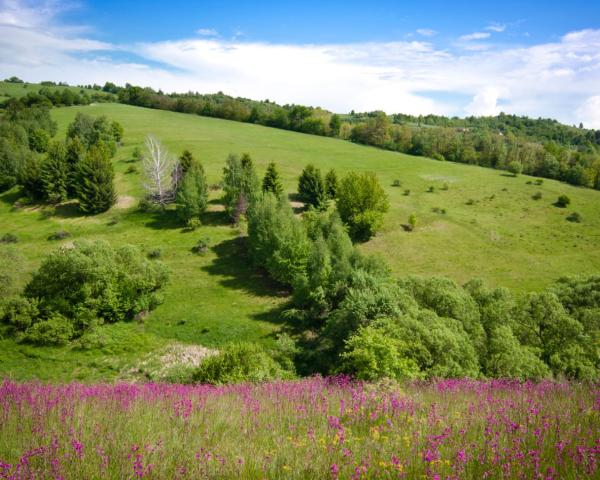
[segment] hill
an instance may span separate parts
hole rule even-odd
[[[117,104],[104,104],[51,110],[60,127],[57,136],[63,138],[67,125],[78,112],[107,116],[122,123],[125,129],[124,144],[115,157],[119,202],[110,212],[92,217],[81,217],[70,204],[59,207],[55,216],[45,219],[38,208],[13,208],[19,193],[12,191],[0,195],[0,234],[11,232],[19,236],[19,247],[28,259],[28,272],[34,269],[45,254],[62,243],[47,240],[52,233],[64,229],[73,235],[62,244],[81,238],[103,238],[114,244],[132,243],[141,245],[146,251],[161,248],[161,258],[172,270],[172,282],[165,292],[165,302],[142,323],[116,324],[102,328],[103,340],[96,345],[64,348],[37,348],[2,339],[0,361],[2,372],[18,378],[110,378],[139,365],[141,357],[172,342],[217,346],[227,341],[239,339],[269,343],[280,324],[280,310],[286,296],[239,257],[238,231],[227,224],[218,204],[219,191],[212,192],[211,208],[202,227],[193,233],[182,231],[179,224],[162,216],[137,212],[136,205],[142,195],[139,173],[130,173],[133,148],[141,146],[148,132],[158,136],[175,155],[187,148],[204,163],[210,185],[219,182],[226,154],[250,152],[261,175],[271,160],[279,165],[287,192],[294,193],[301,168],[311,162],[324,171],[334,167],[340,175],[348,171],[375,171],[389,193],[391,206],[382,233],[361,247],[364,251],[384,255],[397,277],[410,274],[446,275],[461,282],[478,276],[491,285],[501,285],[520,291],[540,289],[562,275],[598,272],[600,265],[600,192],[546,180],[539,186],[528,176],[513,177],[495,170],[416,157],[332,139],[242,123]],[[204,257],[192,254],[190,248],[201,238],[207,239],[211,249]],[[417,213],[418,225],[416,232],[405,232],[403,226],[411,213]],[[571,208],[561,209],[552,205],[561,193],[571,197]],[[565,221],[571,211],[580,213],[584,221],[579,224]],[[398,179],[402,187],[391,186]],[[540,191],[540,200],[531,197]]]

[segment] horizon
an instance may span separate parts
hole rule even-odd
[[[74,2],[4,0],[0,2],[0,75],[4,78],[14,75],[31,82],[52,81],[79,84],[129,83],[167,92],[225,93],[251,99],[318,106],[337,113],[382,110],[387,113],[430,114],[461,117],[512,114],[555,119],[566,124],[600,129],[600,8],[577,0],[564,7],[560,2],[546,2],[542,8],[510,2],[492,7],[457,2],[450,12],[441,2],[431,1],[418,7],[413,1],[400,7],[386,1],[374,2],[366,12],[355,2],[331,2],[324,6],[305,1],[302,6],[264,2],[248,6],[236,1],[223,6],[211,1],[193,5],[129,2],[127,12],[116,2]]]

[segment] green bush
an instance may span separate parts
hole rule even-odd
[[[571,202],[570,198],[566,195],[560,195],[555,203],[555,206],[562,208],[566,208]]]
[[[19,340],[23,342],[39,345],[54,345],[58,346],[67,344],[73,338],[75,331],[73,324],[59,313],[53,313],[48,319],[40,320],[33,324],[20,336]]]
[[[510,173],[515,177],[522,173],[523,169],[523,166],[521,162],[517,161],[513,161],[508,164],[507,168]]]
[[[18,242],[18,238],[15,234],[11,233],[7,233],[1,236],[0,239],[0,243],[5,244],[17,243]]]
[[[532,199],[536,200],[540,200],[542,197],[542,193],[540,192],[536,192],[532,197]]]
[[[389,209],[388,197],[374,173],[359,173],[351,172],[343,178],[338,189],[337,198],[337,207],[342,221],[348,225],[350,235],[354,240],[361,241],[369,240],[382,226],[384,213]]]
[[[581,215],[577,212],[573,212],[567,216],[566,219],[568,221],[574,223],[581,223],[582,221],[583,220]]]
[[[193,375],[193,381],[198,383],[219,384],[224,384],[246,382],[263,382],[283,378],[291,378],[293,374],[285,370],[261,347],[254,343],[234,343],[226,346],[216,355],[205,358]]]

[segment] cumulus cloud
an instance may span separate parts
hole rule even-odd
[[[577,112],[577,116],[586,128],[600,129],[600,95],[596,95],[588,98],[578,107]]]
[[[459,37],[459,40],[463,41],[467,41],[480,40],[489,38],[491,34],[488,32],[474,32],[474,33],[463,35]]]
[[[0,1],[0,76],[16,75],[31,81],[50,80],[65,80],[75,84],[114,82],[120,84],[127,82],[172,91],[223,92],[258,99],[269,99],[284,103],[304,103],[340,112],[381,109],[390,112],[488,115],[502,110],[511,113],[552,117],[568,123],[583,121],[588,126],[597,125],[600,76],[600,30],[590,29],[568,33],[555,42],[526,46],[495,46],[486,51],[437,47],[431,40],[340,44],[276,44],[206,36],[170,41],[137,43],[133,45],[115,45],[95,40],[79,25],[63,25],[52,3],[44,4],[47,11],[40,13],[25,4],[21,15],[18,1]],[[476,48],[477,42],[465,41]]]

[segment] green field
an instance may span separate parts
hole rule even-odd
[[[219,191],[215,191],[203,226],[195,232],[184,232],[173,216],[138,213],[135,208],[142,194],[140,174],[126,172],[132,165],[131,154],[148,133],[158,136],[175,155],[188,148],[204,164],[210,184],[218,183],[227,154],[249,152],[262,176],[269,161],[277,162],[288,192],[294,193],[298,176],[306,163],[313,163],[325,171],[333,167],[341,174],[351,170],[375,170],[390,196],[391,205],[382,233],[360,248],[383,256],[397,276],[411,274],[448,276],[460,282],[479,276],[492,286],[505,286],[518,291],[542,289],[564,274],[588,274],[600,271],[600,192],[582,189],[546,179],[541,186],[526,183],[533,178],[524,176],[513,178],[499,171],[388,152],[343,141],[234,122],[116,104],[103,104],[51,110],[59,125],[58,137],[63,139],[67,126],[77,112],[107,116],[122,123],[125,129],[124,143],[114,159],[120,202],[108,212],[94,217],[80,216],[73,205],[59,206],[56,216],[44,220],[39,208],[13,208],[19,194],[14,190],[0,195],[0,235],[9,232],[19,235],[18,247],[26,257],[28,273],[35,269],[45,254],[60,244],[83,238],[104,239],[116,245],[131,242],[147,250],[162,247],[162,260],[171,268],[172,280],[165,292],[165,301],[142,323],[115,324],[103,328],[104,346],[89,349],[67,348],[41,348],[19,345],[8,339],[0,341],[0,374],[16,378],[65,379],[77,378],[86,380],[119,377],[150,352],[174,342],[215,346],[237,339],[270,343],[281,324],[280,315],[287,295],[255,271],[240,252],[239,231],[228,224],[218,204]],[[190,248],[201,238],[208,238],[213,249],[203,257],[192,254]],[[409,233],[402,228],[411,213],[416,213],[419,222],[416,231]],[[567,194],[573,201],[568,209],[552,206],[559,194]],[[72,237],[59,243],[46,238],[57,230],[67,230]],[[566,222],[566,216],[575,210],[584,217],[581,224]],[[541,200],[531,199],[535,192],[542,192]],[[401,180],[402,187],[391,187],[395,179]],[[436,213],[432,209],[445,209],[445,213]]]

